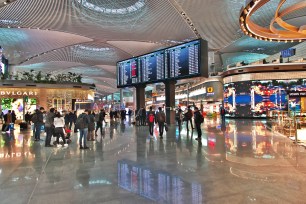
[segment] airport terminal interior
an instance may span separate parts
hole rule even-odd
[[[306,183],[306,59],[306,0],[0,0],[0,155],[0,204],[110,203],[157,203],[192,204],[209,203],[213,204],[284,203],[296,204],[305,203]]]

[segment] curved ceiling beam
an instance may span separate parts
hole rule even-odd
[[[240,15],[239,22],[240,20],[240,26],[243,32],[247,35],[256,39],[270,41],[279,41],[277,42],[283,41],[285,42],[290,41],[292,42],[297,41],[301,42],[302,40],[306,40],[306,34],[305,29],[306,25],[298,27],[287,23],[281,18],[289,14],[306,7],[306,3],[305,1],[292,5],[280,12],[280,10],[287,0],[281,0],[278,5],[273,19],[271,21],[269,28],[267,28],[260,26],[251,20],[251,16],[259,9],[267,4],[271,0],[252,0],[241,10]],[[285,30],[279,30],[275,28],[274,24],[277,24]]]

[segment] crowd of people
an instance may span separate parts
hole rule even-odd
[[[79,149],[89,149],[85,142],[90,141],[94,141],[98,135],[98,130],[102,136],[103,124],[107,124],[106,119],[107,112],[102,108],[98,113],[87,109],[78,116],[76,111],[60,112],[52,108],[46,112],[42,106],[32,114],[28,111],[25,115],[25,120],[27,125],[32,125],[33,131],[34,141],[41,141],[40,135],[43,128],[46,134],[45,147],[49,147],[61,145],[66,146],[71,140],[71,132],[77,133],[79,131],[80,136],[79,141]],[[154,127],[158,127],[159,137],[161,140],[164,134],[164,130],[168,129],[166,122],[166,115],[162,107],[158,107],[157,110],[153,110],[153,107],[149,107],[148,111],[144,107],[135,112],[135,124],[139,126],[148,126],[150,136],[153,137]],[[201,125],[204,121],[203,113],[198,108],[194,106],[192,111],[191,106],[188,106],[184,112],[179,106],[176,111],[175,118],[180,132],[182,128],[182,124],[185,123],[187,132],[196,129],[198,135],[196,139],[200,142],[202,136]],[[109,111],[109,117],[111,125],[118,122],[119,117],[124,124],[127,114],[130,121],[133,112],[130,108],[127,112],[125,109],[119,110],[113,109]],[[5,114],[1,113],[2,131],[6,131],[13,127],[16,120],[15,112],[10,110]],[[220,105],[220,114],[223,122],[225,119],[225,109]],[[56,137],[55,141],[51,144],[52,137]]]

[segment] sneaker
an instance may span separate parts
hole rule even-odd
[[[80,149],[84,149],[81,145],[80,148]]]
[[[201,141],[201,138],[195,138],[195,140]]]
[[[163,139],[163,136],[160,136],[160,139]]]
[[[86,146],[82,149],[88,149],[90,148]]]

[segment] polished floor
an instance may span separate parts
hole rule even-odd
[[[306,203],[306,152],[304,148],[295,146],[290,140],[278,133],[272,133],[266,128],[265,121],[239,120],[226,120],[225,124],[221,125],[219,120],[212,120],[206,119],[202,127],[203,131],[202,143],[198,143],[195,139],[197,135],[196,131],[188,133],[184,127],[180,134],[176,126],[171,126],[162,140],[157,137],[158,132],[155,128],[153,139],[149,136],[148,127],[135,127],[127,121],[123,124],[119,123],[112,125],[108,123],[102,133],[93,141],[88,142],[89,150],[82,150],[78,149],[77,134],[72,135],[72,143],[66,148],[44,147],[44,141],[34,143],[31,131],[20,131],[17,126],[14,133],[2,133],[0,140],[0,204],[6,204],[31,203],[36,204],[61,203],[127,203],[173,203],[177,204],[218,203],[224,204],[249,203]]]

